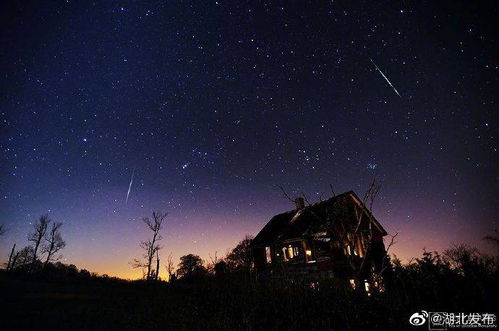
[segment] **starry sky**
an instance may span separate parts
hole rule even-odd
[[[141,277],[141,271],[131,269],[128,262],[141,254],[139,243],[149,235],[140,219],[158,209],[169,213],[162,240],[164,261],[171,251],[174,259],[191,252],[207,259],[217,251],[219,257],[247,234],[255,235],[273,215],[294,208],[275,186],[280,184],[294,197],[304,191],[310,201],[330,195],[330,183],[337,194],[352,189],[362,196],[375,176],[383,186],[374,206],[374,214],[390,233],[399,233],[393,253],[404,259],[420,255],[423,248],[440,250],[460,241],[490,250],[481,238],[497,228],[499,188],[497,158],[499,64],[495,22],[499,13],[495,1],[173,1],[53,1],[4,1],[0,13],[0,222],[9,230],[0,240],[0,260],[5,261],[13,243],[23,247],[32,223],[43,213],[64,224],[62,231],[67,244],[62,261],[93,271],[128,278]]]

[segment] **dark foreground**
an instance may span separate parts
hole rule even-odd
[[[2,323],[7,330],[64,329],[73,330],[260,330],[351,329],[356,330],[371,328],[380,330],[390,326],[395,329],[408,323],[398,323],[390,316],[407,314],[398,307],[392,307],[391,311],[385,311],[383,299],[373,300],[350,293],[344,293],[340,296],[330,296],[332,289],[323,293],[300,288],[248,287],[212,280],[193,285],[182,284],[175,286],[156,284],[67,284],[13,280],[4,278],[1,283]]]
[[[430,311],[487,311],[496,310],[494,289],[488,294],[478,293],[473,284],[458,283],[436,286],[435,280],[427,279],[428,287],[421,283],[422,289],[409,289],[396,293],[395,289],[369,295],[332,284],[322,284],[320,290],[313,290],[302,285],[276,284],[259,285],[234,277],[218,278],[212,277],[188,283],[178,282],[176,286],[165,283],[148,284],[141,282],[124,282],[110,279],[61,281],[45,280],[22,277],[2,272],[0,276],[0,318],[2,330],[219,330],[402,330],[419,329],[408,324],[409,315],[422,309]]]

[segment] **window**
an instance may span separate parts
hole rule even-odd
[[[265,247],[266,259],[266,263],[271,263],[271,252],[270,247]]]
[[[287,253],[287,248],[285,247],[282,248],[283,253],[283,257],[284,261],[287,261],[288,260]]]
[[[297,242],[292,242],[294,243],[288,244],[281,248],[283,254],[283,258],[281,258],[285,261],[295,261],[300,259],[303,253],[303,250],[301,246],[301,243]]]
[[[294,257],[293,251],[293,247],[292,249],[291,245],[289,245],[287,251],[288,249],[288,258],[291,259]]]
[[[368,281],[369,280],[364,280],[364,284],[365,290],[367,293],[370,293],[370,285]]]
[[[364,248],[363,235],[361,234],[358,236],[357,237],[354,245],[355,249],[354,250],[355,254],[362,258],[363,256],[364,258]]]

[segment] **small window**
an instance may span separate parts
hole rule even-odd
[[[283,258],[285,262],[286,261],[288,260],[287,253],[287,249],[288,248],[284,247],[282,249],[283,254]]]
[[[293,251],[293,249],[290,244],[288,247],[288,255],[289,259],[292,259],[294,256]]]
[[[370,293],[370,285],[368,281],[366,280],[364,280],[364,284],[365,290],[367,293]]]
[[[271,263],[271,252],[270,247],[265,247],[266,259],[266,263]]]

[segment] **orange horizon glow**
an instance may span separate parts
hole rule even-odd
[[[443,252],[446,249],[450,248],[452,244],[466,244],[477,248],[481,251],[489,254],[493,252],[493,247],[479,237],[474,240],[461,242],[443,241],[441,237],[436,233],[423,233],[419,235],[411,235],[400,231],[396,239],[396,244],[390,249],[389,254],[398,258],[404,263],[409,263],[412,259],[422,257],[423,250]],[[61,262],[74,264],[80,269],[86,269],[91,272],[94,272],[100,275],[106,274],[112,277],[116,277],[129,280],[135,280],[142,279],[142,269],[133,269],[128,263],[135,257],[140,256],[141,251],[137,243],[137,247],[133,247],[123,252],[126,257],[108,256],[102,255],[92,261],[87,261],[79,255],[74,255],[73,260],[71,260],[69,255]],[[175,250],[173,245],[170,250],[166,244],[160,255],[160,278],[164,280],[168,279],[166,268],[166,260],[171,251],[175,266],[177,266],[180,256],[186,255],[191,253],[200,256],[206,264],[215,256],[215,251],[219,259],[224,257],[229,250],[235,247],[244,236],[242,235],[237,237],[222,239],[213,237],[210,241],[201,246],[191,243],[180,244],[175,242]],[[389,237],[385,237],[385,244],[387,245],[390,239]],[[211,247],[211,250],[205,247]],[[256,232],[251,235],[256,235]]]
[[[129,262],[141,256],[140,242],[150,236],[140,217],[148,215],[144,210],[124,209],[113,212],[98,208],[85,219],[76,219],[58,210],[52,212],[51,217],[55,220],[68,220],[61,229],[68,246],[61,253],[65,256],[60,262],[76,265],[79,269],[120,278],[133,280],[142,278],[142,270],[131,268]],[[247,235],[255,236],[273,215],[290,209],[289,203],[277,197],[275,201],[271,200],[253,204],[249,208],[230,211],[219,209],[201,204],[192,206],[185,210],[171,210],[161,234],[164,238],[160,243],[163,248],[160,252],[161,265],[160,277],[166,280],[167,274],[165,266],[170,252],[176,266],[181,256],[192,253],[198,255],[207,263],[216,255],[221,259]],[[395,255],[404,262],[422,256],[423,250],[441,252],[455,244],[464,243],[478,248],[485,253],[493,253],[493,248],[481,238],[492,232],[489,223],[478,224],[464,221],[475,212],[472,208],[450,217],[435,208],[424,208],[423,202],[409,201],[398,202],[396,211],[388,202],[394,200],[384,196],[375,207],[374,214],[377,219],[390,234],[398,233],[395,244],[389,252],[390,255]],[[26,244],[26,236],[31,230],[31,222],[37,219],[31,215],[23,226],[13,227],[0,239],[0,256],[4,263],[7,259],[13,244],[16,243],[18,250]],[[44,214],[44,210],[40,208],[34,215]],[[385,244],[389,243],[389,237],[385,237]],[[91,227],[85,224],[98,224]],[[460,224],[459,229],[453,224]],[[268,196],[276,196],[273,192]]]

